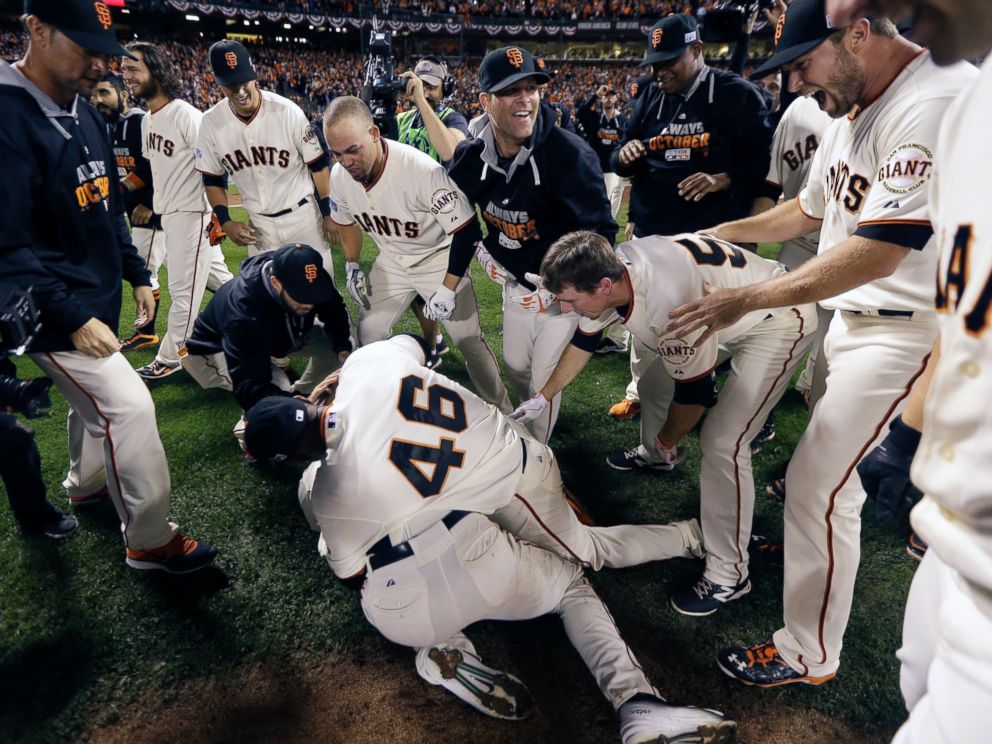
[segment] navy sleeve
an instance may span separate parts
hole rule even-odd
[[[630,114],[626,120],[621,138],[610,157],[610,166],[613,172],[622,177],[630,177],[643,166],[646,156],[628,166],[623,166],[620,161],[619,154],[624,145],[631,141],[642,138],[640,123],[646,101],[649,97],[645,91],[636,99]]]
[[[329,301],[316,307],[316,314],[323,325],[323,332],[337,353],[353,351],[350,336],[350,318],[344,302],[340,294],[335,291],[334,297]]]
[[[465,276],[468,271],[472,258],[475,254],[476,246],[483,238],[478,218],[474,218],[464,225],[461,229],[454,233],[449,251],[448,272],[454,275]]]
[[[595,106],[599,99],[597,95],[593,94],[576,109],[576,118],[582,128],[585,137],[588,141],[594,137],[597,126],[597,114]]]
[[[726,111],[731,116],[723,123],[730,138],[735,157],[729,171],[732,192],[750,198],[761,188],[768,173],[774,129],[769,119],[769,112],[763,94],[757,86],[738,77],[734,82],[739,95],[730,97]]]
[[[611,205],[606,193],[604,178],[598,158],[593,150],[583,142],[576,150],[576,160],[571,168],[560,168],[559,172],[567,179],[559,191],[561,200],[574,215],[582,228],[599,233],[613,246],[619,226],[613,219]]]
[[[591,353],[595,352],[602,336],[602,332],[598,331],[594,333],[588,333],[584,332],[577,326],[570,341],[570,345],[574,346],[584,351]]]
[[[110,182],[110,208],[116,234],[121,252],[122,268],[122,276],[132,287],[145,286],[151,286],[150,273],[133,243],[125,217],[125,207],[123,195],[123,188],[120,182],[118,171],[115,166],[112,148],[108,147],[107,160]]]
[[[271,360],[267,348],[258,342],[258,327],[249,321],[237,321],[229,324],[222,334],[222,346],[232,383],[233,391],[239,405],[246,411],[264,397],[275,395],[291,397],[292,393],[283,391],[271,382]]]

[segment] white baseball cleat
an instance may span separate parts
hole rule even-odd
[[[644,693],[639,693],[622,705],[618,711],[621,721],[621,740],[623,744],[728,744],[736,739],[736,723],[718,711],[690,706],[677,706],[666,703],[660,698]]]
[[[530,694],[521,681],[512,675],[488,667],[475,655],[446,644],[437,646],[421,648],[416,656],[416,668],[421,677],[431,684],[440,685],[483,714],[505,720],[523,720],[533,712],[534,703]]]

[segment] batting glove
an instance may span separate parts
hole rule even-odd
[[[882,522],[888,522],[903,506],[910,506],[920,497],[920,493],[910,480],[910,467],[922,434],[904,423],[900,416],[891,421],[889,435],[859,463],[857,469],[862,485],[868,496],[875,499],[877,519]]]
[[[437,321],[448,319],[454,312],[456,305],[456,292],[443,285],[441,285],[430,297],[424,309],[424,314],[428,319]]]
[[[366,310],[370,310],[370,299],[372,292],[370,282],[367,276],[362,270],[357,262],[346,262],[347,284],[347,290],[354,301]]]
[[[490,279],[500,285],[505,286],[509,280],[509,276],[505,269],[498,263],[484,247],[482,243],[479,242],[476,255],[485,272]]]
[[[549,403],[542,393],[540,393],[535,396],[521,403],[510,415],[511,419],[520,423],[526,424],[540,417]]]
[[[517,297],[511,298],[516,302],[524,309],[530,312],[539,313],[546,311],[549,307],[557,301],[556,295],[544,288],[541,278],[538,274],[530,273],[525,273],[525,279],[536,287],[534,292]]]
[[[683,458],[683,453],[678,449],[677,444],[670,447],[663,442],[660,438],[656,436],[655,441],[655,448],[664,463],[673,467],[681,462]]]

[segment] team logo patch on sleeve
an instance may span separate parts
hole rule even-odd
[[[909,194],[921,188],[930,178],[933,168],[933,153],[926,147],[919,144],[906,144],[898,147],[890,154],[878,171],[878,179],[887,191],[896,194]]]
[[[443,215],[450,214],[455,208],[459,200],[459,196],[457,192],[451,189],[436,189],[432,195],[431,200],[431,212],[435,215]]]

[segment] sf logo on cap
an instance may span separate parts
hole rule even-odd
[[[774,35],[774,45],[777,47],[781,38],[786,19],[786,12],[783,12],[779,18],[776,24]]]
[[[520,49],[512,47],[507,50],[506,54],[509,61],[512,65],[518,69],[522,66],[524,59]]]
[[[112,24],[112,19],[110,11],[107,5],[103,2],[97,1],[94,6],[98,21],[105,30],[109,29]]]
[[[657,28],[652,32],[651,39],[651,44],[653,48],[659,47],[663,37],[663,28]]]
[[[309,283],[313,283],[317,278],[318,274],[317,271],[317,267],[313,264],[308,264],[304,266],[305,273],[305,277]]]
[[[236,69],[238,65],[238,61],[237,56],[234,52],[227,52],[224,56],[227,65],[231,70]]]

